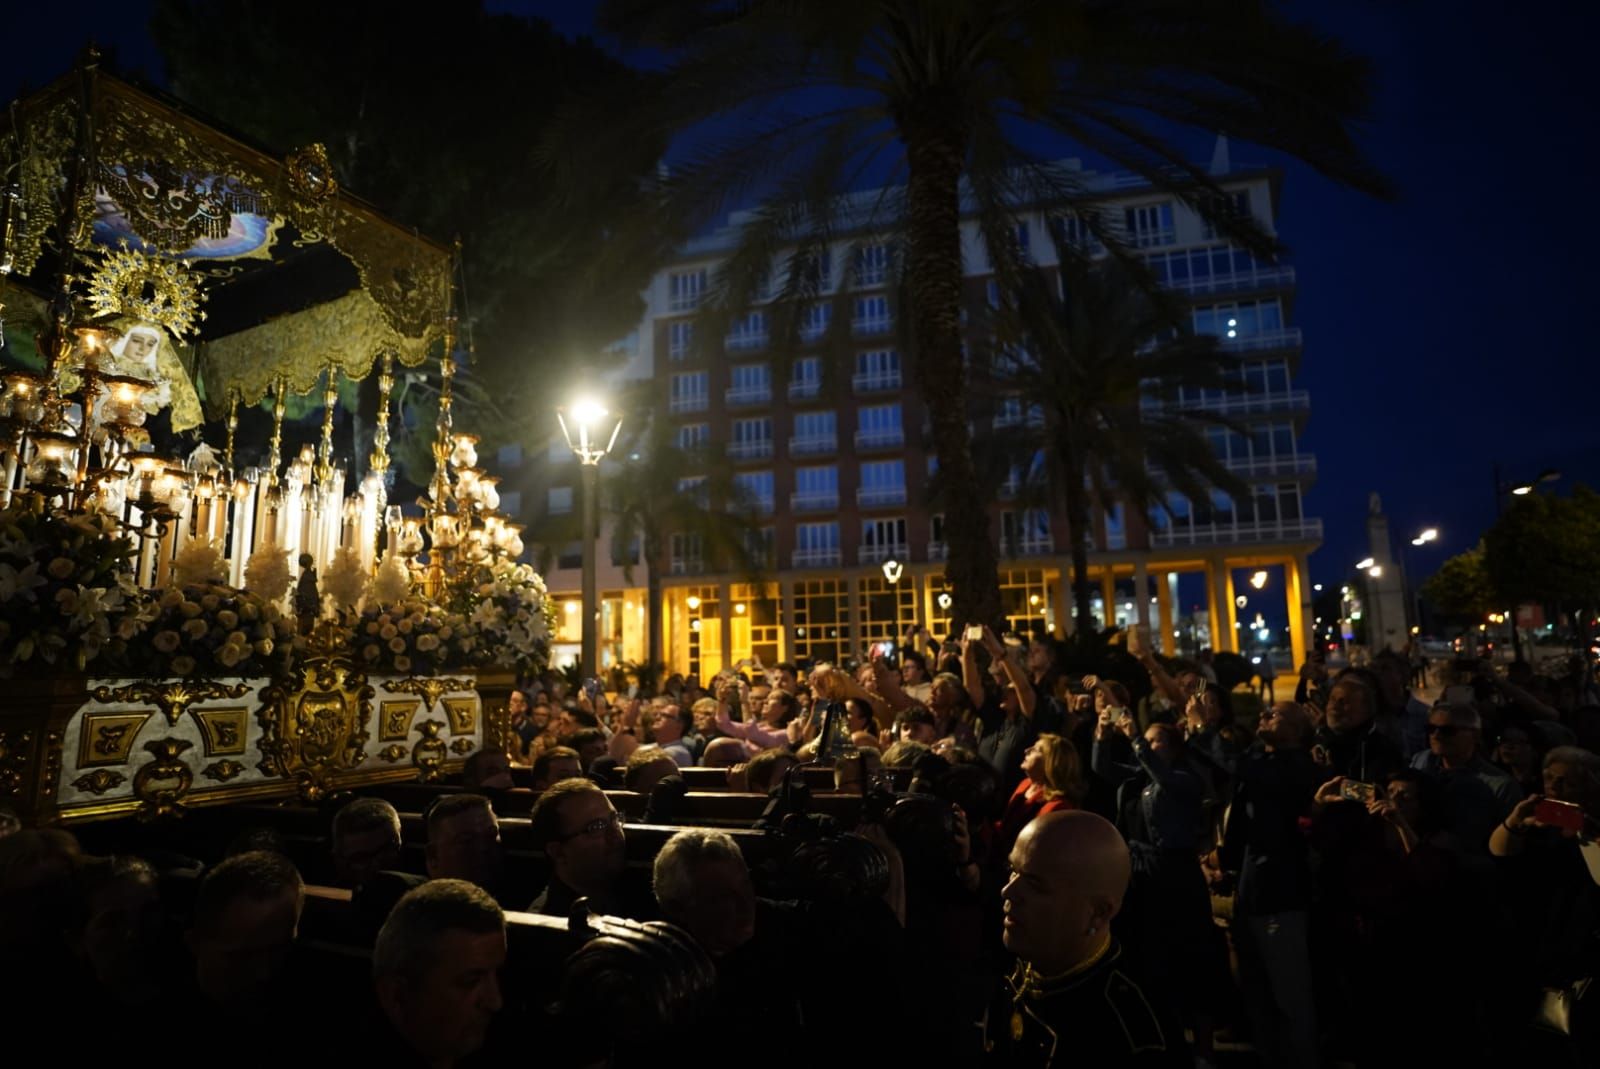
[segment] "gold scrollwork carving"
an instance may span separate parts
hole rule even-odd
[[[473,739],[464,737],[457,737],[452,740],[450,744],[450,750],[459,755],[465,755],[476,749],[476,743]]]
[[[139,813],[140,819],[149,820],[181,814],[185,808],[184,799],[193,781],[193,771],[179,756],[194,745],[189,740],[169,737],[146,742],[143,748],[153,755],[154,759],[141,767],[134,777],[133,790],[142,803]]]
[[[379,741],[395,741],[407,739],[411,732],[411,723],[420,708],[420,702],[416,699],[402,699],[400,700],[387,700],[379,702]]]
[[[99,768],[78,777],[71,785],[78,790],[100,795],[119,786],[126,781],[126,777],[120,772],[104,768]]]
[[[190,714],[199,727],[205,748],[205,756],[209,757],[242,755],[246,752],[248,729],[248,708],[243,706],[198,710],[191,709]]]
[[[88,298],[94,317],[126,315],[142,321],[159,324],[180,337],[193,331],[206,314],[199,308],[206,296],[185,265],[176,261],[151,258],[125,246],[119,249],[105,252],[101,265],[91,275]]]
[[[100,703],[131,702],[153,705],[165,716],[170,726],[175,727],[185,711],[192,705],[205,701],[220,699],[236,699],[246,694],[252,687],[249,683],[228,684],[212,681],[199,680],[195,681],[142,681],[115,688],[105,685],[97,686],[90,696]]]
[[[90,712],[83,715],[80,729],[77,764],[80,769],[125,764],[136,740],[144,725],[153,717],[154,713],[100,713]]]
[[[418,695],[423,699],[425,711],[431,712],[443,695],[456,692],[473,690],[473,680],[464,678],[434,677],[412,677],[398,680],[392,680],[385,683],[386,689],[392,692]]]
[[[425,720],[418,724],[417,728],[424,736],[412,747],[412,763],[418,768],[420,778],[425,782],[435,781],[441,776],[444,763],[448,756],[448,746],[439,736],[439,731],[447,726],[443,720]]]
[[[258,715],[263,734],[258,746],[263,756],[258,767],[263,774],[296,779],[302,799],[319,802],[332,790],[338,773],[355,767],[365,760],[374,691],[364,671],[350,658],[342,635],[331,623],[318,624],[308,644],[307,655],[285,679],[275,681],[261,692],[263,703]]]
[[[297,195],[318,204],[338,194],[339,184],[336,179],[324,145],[320,143],[312,143],[290,154],[285,161],[285,168],[288,174],[290,187]]]
[[[225,759],[213,763],[202,769],[202,774],[208,778],[222,782],[226,782],[235,778],[243,771],[245,766],[235,760]]]
[[[396,763],[407,754],[408,750],[405,746],[399,743],[392,743],[377,752],[378,757],[388,763]]]
[[[478,712],[477,699],[469,697],[444,698],[444,708],[449,717],[451,733],[455,735],[474,735],[477,730]]]

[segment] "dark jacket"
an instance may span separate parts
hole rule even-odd
[[[1220,853],[1223,869],[1239,874],[1234,908],[1241,914],[1258,915],[1306,909],[1312,900],[1312,882],[1307,841],[1299,819],[1309,811],[1313,794],[1329,774],[1314,762],[1307,750],[1269,750],[1257,745],[1239,763],[1233,802]]]
[[[1324,781],[1339,776],[1367,783],[1382,783],[1389,774],[1408,765],[1397,744],[1383,732],[1375,718],[1363,727],[1342,733],[1335,732],[1324,725],[1316,731],[1315,744],[1326,750],[1330,760]]]
[[[1199,832],[1203,820],[1206,790],[1204,780],[1186,767],[1182,759],[1167,768],[1155,755],[1146,739],[1139,737],[1132,740],[1132,752],[1137,764],[1114,760],[1109,745],[1097,740],[1093,748],[1092,767],[1095,773],[1118,785],[1116,805],[1124,836],[1142,841],[1159,850],[1196,850],[1199,844]],[[1140,827],[1129,826],[1136,798]]]

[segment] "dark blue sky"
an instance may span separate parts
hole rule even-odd
[[[1398,542],[1426,525],[1441,528],[1441,543],[1413,554],[1413,571],[1427,575],[1444,556],[1470,547],[1495,514],[1491,468],[1499,462],[1508,481],[1554,467],[1565,473],[1558,491],[1577,481],[1600,485],[1600,422],[1593,418],[1596,389],[1589,296],[1600,289],[1600,226],[1587,203],[1594,183],[1586,132],[1592,128],[1594,42],[1600,38],[1600,10],[1593,5],[1536,0],[1517,5],[1437,0],[1325,0],[1293,6],[1376,62],[1379,74],[1375,113],[1363,142],[1400,191],[1387,204],[1346,192],[1298,165],[1236,143],[1234,162],[1278,162],[1286,169],[1279,227],[1292,249],[1300,286],[1294,314],[1307,339],[1299,384],[1313,392],[1313,415],[1303,446],[1317,454],[1321,479],[1310,493],[1307,511],[1325,519],[1326,545],[1311,560],[1316,580],[1337,583],[1364,552],[1367,493],[1381,493]],[[54,4],[11,26],[1,90],[42,83],[64,72],[89,37],[116,48],[122,65],[160,79],[159,58],[148,35],[149,2]],[[569,35],[591,32],[593,3],[500,0],[489,7],[544,16]]]

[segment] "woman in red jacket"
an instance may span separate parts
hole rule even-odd
[[[1078,753],[1070,741],[1057,734],[1043,732],[1024,755],[1022,763],[1023,779],[1014,792],[996,826],[993,857],[1000,863],[1007,863],[1010,851],[1022,829],[1038,815],[1058,810],[1079,808],[1086,789]]]

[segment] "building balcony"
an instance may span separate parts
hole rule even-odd
[[[903,448],[905,440],[902,427],[869,430],[858,430],[853,438],[855,447],[858,452]]]
[[[1298,349],[1302,347],[1302,333],[1300,327],[1284,327],[1273,330],[1238,335],[1232,338],[1218,337],[1218,345],[1221,350],[1227,352],[1248,352]]]
[[[771,400],[771,390],[769,385],[730,387],[725,392],[725,403],[729,408],[740,407],[747,407],[768,404]]]
[[[1264,479],[1312,476],[1316,474],[1317,466],[1315,456],[1310,454],[1298,454],[1294,456],[1228,458],[1223,462],[1229,471],[1248,479]],[[1151,475],[1161,479],[1165,474],[1164,469],[1155,465],[1146,465]]]
[[[698,575],[704,572],[703,560],[696,558],[672,558],[669,565],[669,573],[676,576],[683,575]]]
[[[902,377],[899,371],[853,375],[852,384],[854,392],[859,394],[898,391],[902,389]]]
[[[840,504],[837,491],[824,493],[804,493],[796,492],[791,494],[790,503],[791,511],[800,513],[836,512]]]
[[[904,544],[877,544],[858,546],[857,559],[858,564],[880,564],[889,560],[896,560],[904,563],[909,557],[909,547]]]
[[[932,540],[927,545],[927,558],[930,562],[935,561],[941,561],[947,559],[948,555],[948,546],[943,540]]]
[[[797,569],[804,568],[837,567],[842,563],[842,555],[837,547],[827,549],[811,549],[795,550],[791,557],[792,567]]]
[[[787,396],[790,401],[812,400],[820,396],[821,390],[821,380],[808,379],[792,381],[787,385]]]
[[[856,494],[857,506],[864,508],[877,508],[903,506],[907,499],[907,493],[904,487],[890,488],[877,488],[859,487]]]
[[[774,451],[773,442],[769,439],[759,440],[735,441],[727,443],[726,452],[729,458],[735,460],[756,460],[772,458]]]
[[[669,412],[673,414],[681,414],[705,411],[708,407],[709,401],[708,397],[704,395],[677,397],[669,399]]]
[[[1185,523],[1176,523],[1170,528],[1152,531],[1150,535],[1151,549],[1198,545],[1254,544],[1269,542],[1289,542],[1320,541],[1322,537],[1322,521],[1318,519],[1296,519],[1292,520],[1258,521],[1193,525]]]
[[[1009,550],[1015,557],[1032,557],[1052,555],[1055,551],[1053,537],[1046,535],[1035,535],[1013,542],[1002,542],[1002,549]]]
[[[726,351],[732,353],[741,353],[759,351],[766,349],[769,343],[769,334],[765,331],[751,331],[728,334],[725,338],[724,343]]]
[[[852,320],[852,334],[857,337],[874,336],[887,334],[893,331],[893,320],[891,316],[868,316]]]
[[[1305,390],[1286,390],[1269,392],[1232,394],[1228,396],[1204,401],[1163,401],[1147,398],[1140,403],[1144,411],[1202,411],[1228,417],[1304,413],[1310,411],[1309,393]]]
[[[837,434],[803,436],[797,436],[789,438],[789,456],[794,457],[828,455],[837,452]]]
[[[1275,267],[1264,267],[1249,271],[1182,280],[1169,280],[1164,287],[1198,297],[1293,288],[1296,280],[1295,268],[1287,266]]]

